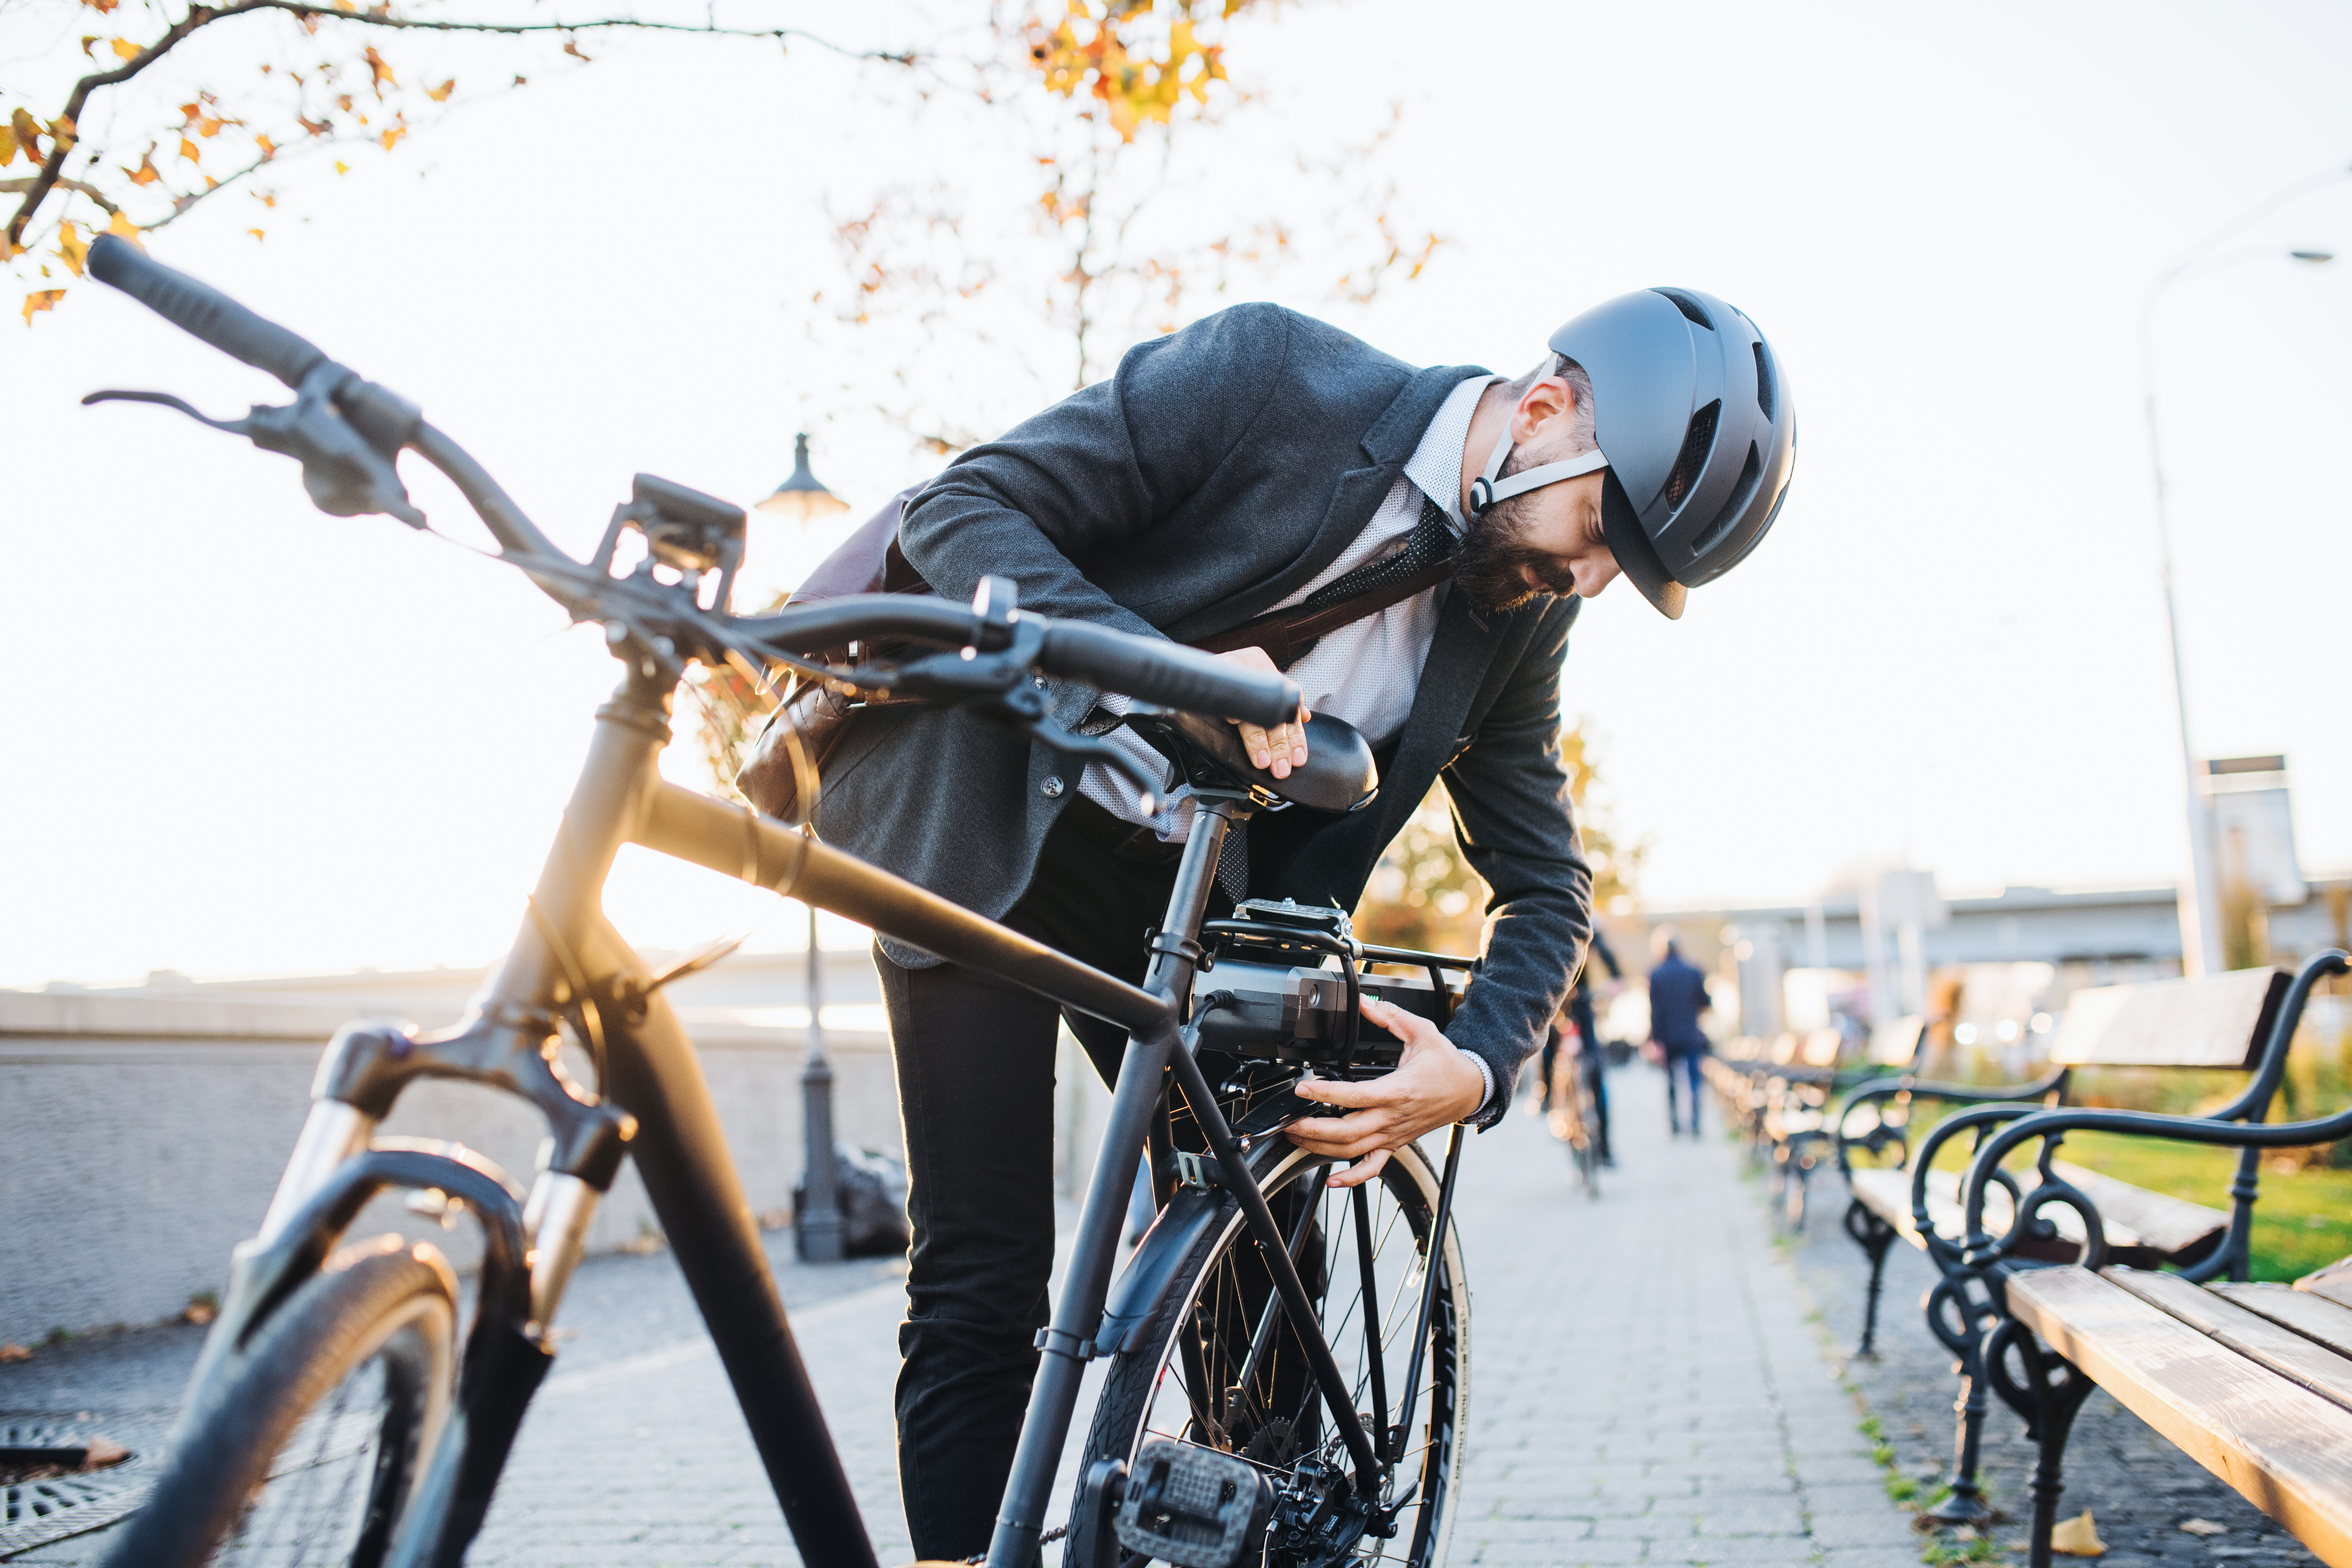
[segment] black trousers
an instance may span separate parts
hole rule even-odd
[[[1054,1250],[1053,1135],[1057,1009],[1052,1002],[954,964],[908,970],[877,953],[908,1146],[912,1247],[896,1400],[902,1498],[918,1558],[957,1560],[987,1548],[1039,1357],[1033,1342],[1048,1319],[1047,1290]],[[1161,923],[1174,876],[1173,856],[1141,863],[1112,848],[1111,817],[1082,800],[1072,803],[1046,840],[1034,883],[1003,923],[1133,984],[1143,978],[1147,931]],[[1066,1020],[1106,1082],[1114,1082],[1126,1041],[1119,1028],[1074,1014]]]

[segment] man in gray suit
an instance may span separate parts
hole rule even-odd
[[[1340,816],[1297,808],[1253,819],[1217,868],[1223,897],[1275,896],[1352,908],[1383,848],[1433,782],[1444,779],[1465,856],[1492,890],[1486,963],[1448,1029],[1366,1007],[1408,1043],[1398,1069],[1371,1082],[1310,1081],[1299,1091],[1333,1108],[1292,1128],[1294,1141],[1346,1164],[1334,1184],[1369,1180],[1402,1144],[1456,1120],[1491,1126],[1567,992],[1590,931],[1590,890],[1559,755],[1560,666],[1578,605],[1623,574],[1665,615],[1751,550],[1778,512],[1792,465],[1793,410],[1776,359],[1748,320],[1710,295],[1655,289],[1612,300],[1554,332],[1542,363],[1512,381],[1468,365],[1416,370],[1326,324],[1271,305],[1239,306],[1129,352],[1116,374],[962,456],[907,506],[898,538],[908,563],[943,597],[970,599],[983,574],[1013,578],[1022,608],[1195,644],[1276,610],[1385,600],[1289,661],[1309,708],[1352,722],[1373,746],[1384,784],[1372,807]],[[1055,1010],[1039,998],[885,939],[878,956],[908,1145],[913,1243],[898,1400],[902,1491],[918,1554],[955,1559],[985,1549],[1035,1364],[1053,1248],[1052,1138]],[[883,708],[867,713],[828,762],[814,822],[823,837],[1108,972],[1139,980],[1192,814],[1181,795],[1148,817],[1098,764],[1076,775],[1053,752],[960,710]],[[1117,698],[1066,684],[1045,693],[1065,725],[1101,730],[1123,707]],[[1280,778],[1307,759],[1300,729],[1243,730],[1251,760]],[[1066,1020],[1108,1079],[1125,1043],[1095,1019]],[[1223,657],[1270,668],[1263,647],[1237,647]]]

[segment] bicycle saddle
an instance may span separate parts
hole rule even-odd
[[[1191,784],[1194,790],[1246,795],[1261,806],[1296,805],[1334,813],[1355,812],[1377,796],[1380,777],[1370,748],[1359,731],[1343,721],[1325,715],[1311,715],[1306,728],[1308,761],[1280,780],[1249,763],[1234,724],[1181,710],[1150,708],[1139,703],[1127,717],[1127,724],[1173,763],[1172,783]]]

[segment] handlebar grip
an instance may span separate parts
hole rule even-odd
[[[261,317],[206,284],[149,258],[134,245],[113,235],[101,235],[90,243],[86,269],[104,282],[126,293],[199,339],[245,363],[272,374],[291,388],[299,388],[304,377],[327,357],[324,352],[300,336]]]
[[[1235,718],[1264,725],[1295,721],[1302,698],[1297,685],[1283,676],[1246,672],[1207,653],[1172,643],[1148,638],[1081,621],[1055,621],[1047,630],[1038,662],[1050,672],[1161,705],[1220,718]]]

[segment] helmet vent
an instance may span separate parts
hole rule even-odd
[[[1763,342],[1759,339],[1752,343],[1757,370],[1757,401],[1764,418],[1769,421],[1773,418],[1774,396],[1775,389],[1770,362]]]
[[[1674,303],[1685,318],[1703,328],[1711,331],[1715,330],[1714,324],[1702,304],[1694,297],[1679,289],[1669,288],[1658,288],[1654,291],[1663,295]]]
[[[1683,446],[1665,483],[1664,494],[1670,508],[1679,508],[1704,468],[1712,446],[1722,405],[1719,398],[1700,408],[1690,420]]]
[[[1760,453],[1757,445],[1751,441],[1744,467],[1729,498],[1712,521],[1693,542],[1690,551],[1695,558],[1702,558],[1716,546],[1744,513],[1752,497],[1761,471]]]

